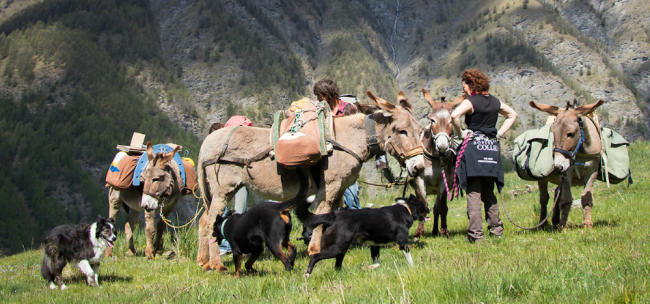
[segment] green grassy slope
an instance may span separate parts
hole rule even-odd
[[[85,1],[73,10],[59,10],[62,1],[51,1],[34,11],[28,11],[0,25],[0,78],[4,94],[0,94],[0,142],[3,147],[0,152],[0,162],[4,163],[0,180],[0,250],[9,253],[37,244],[43,232],[58,224],[91,220],[99,214],[106,214],[106,198],[103,188],[103,175],[113,156],[116,144],[128,144],[132,131],[138,131],[147,134],[147,139],[155,143],[172,141],[183,145],[196,154],[199,143],[198,139],[175,126],[134,81],[133,65],[144,59],[155,64],[158,60],[157,47],[145,1],[136,2],[128,1]],[[98,177],[90,174],[91,168],[99,169]],[[42,17],[44,11],[48,17]]]
[[[121,235],[116,246],[117,256],[113,259],[105,259],[100,269],[100,288],[87,287],[78,271],[67,267],[63,274],[69,288],[65,291],[49,291],[40,275],[40,251],[30,251],[0,259],[0,295],[7,303],[76,302],[151,302],[155,303],[220,302],[306,303],[313,302],[332,302],[495,303],[566,303],[587,302],[644,303],[650,300],[648,287],[650,248],[648,195],[650,163],[643,159],[650,151],[650,143],[633,143],[631,156],[636,183],[629,188],[624,183],[607,188],[602,182],[595,185],[594,228],[588,230],[580,227],[582,209],[573,209],[569,219],[569,227],[562,231],[520,231],[504,219],[505,233],[502,239],[489,238],[476,245],[465,241],[466,218],[463,200],[450,203],[449,222],[451,233],[450,239],[425,237],[411,246],[415,264],[411,269],[395,246],[381,249],[381,268],[367,271],[364,266],[370,264],[369,248],[355,247],[347,253],[341,272],[334,271],[333,260],[319,262],[309,280],[302,276],[308,262],[305,245],[299,244],[295,271],[285,272],[280,262],[267,254],[256,263],[257,274],[234,279],[232,257],[228,255],[224,260],[229,269],[227,273],[204,273],[195,265],[196,229],[179,231],[180,244],[176,246],[168,244],[166,248],[178,251],[180,256],[171,260],[159,259],[150,261],[141,256],[133,258],[123,257],[124,241]],[[533,225],[538,216],[537,193],[520,190],[517,198],[507,197],[509,208],[515,219],[526,225]],[[525,183],[509,172],[506,177],[506,191],[525,188]],[[390,204],[392,193],[361,203]],[[141,249],[144,245],[142,233],[136,235],[137,247]],[[292,238],[298,237],[299,224],[294,226]],[[576,198],[581,189],[575,186],[573,192]]]

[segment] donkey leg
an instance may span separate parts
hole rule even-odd
[[[440,195],[440,215],[441,227],[440,231],[441,235],[447,237],[445,238],[449,238],[449,231],[447,227],[447,223],[448,207],[446,199],[446,194],[442,195]]]
[[[585,228],[592,228],[593,224],[591,216],[591,213],[593,205],[593,194],[592,194],[594,182],[596,180],[598,172],[595,170],[589,178],[585,186],[585,188],[581,197],[581,203],[584,210],[584,219],[583,224]]]
[[[321,250],[321,239],[324,226],[320,225],[313,229],[311,238],[310,243],[308,247],[308,253],[310,256],[319,253]],[[321,201],[316,211],[316,214],[322,214],[330,212],[332,209],[331,202]]]
[[[115,219],[118,214],[119,214],[122,203],[119,198],[119,191],[114,190],[112,187],[109,190],[109,194],[108,198],[109,202],[109,217]],[[108,247],[105,252],[105,255],[109,257],[113,255],[112,254],[113,248]]]
[[[539,194],[540,212],[540,222],[546,218],[547,216],[547,208],[549,196],[548,193],[548,182],[544,181],[538,181]],[[540,227],[548,227],[548,221],[545,221],[543,225]]]
[[[208,263],[202,266],[203,270],[211,270],[224,271],[228,269],[222,263],[220,254],[219,245],[216,241],[216,238],[212,237],[212,228],[217,216],[220,216],[224,212],[226,205],[226,201],[222,199],[219,193],[215,191],[216,195],[212,198],[211,206],[207,213],[206,221],[203,223],[207,225],[201,232],[203,233],[202,237],[209,240],[208,251]]]
[[[156,231],[154,243],[154,254],[158,254],[162,253],[164,239],[163,236],[166,230],[166,226],[165,222],[161,218],[157,224],[156,225]],[[166,217],[167,217],[169,212],[165,213],[162,214]]]
[[[567,181],[562,185],[562,189],[561,193],[562,197],[560,198],[561,206],[561,214],[560,225],[562,228],[566,227],[569,213],[571,208],[572,200],[571,188],[569,182]]]
[[[139,221],[139,213],[134,210],[130,209],[128,212],[128,219],[125,224],[125,238],[127,246],[126,256],[136,256],[136,251],[133,238],[133,230],[136,226]]]
[[[155,219],[157,210],[152,210],[150,211],[145,211],[145,231],[146,241],[145,256],[149,259],[154,259],[154,235],[156,231]]]

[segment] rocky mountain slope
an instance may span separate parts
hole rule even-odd
[[[0,0],[0,104],[3,109],[1,143],[9,148],[0,153],[0,159],[11,166],[0,177],[0,204],[13,211],[0,217],[0,247],[11,252],[26,244],[24,235],[38,239],[41,232],[59,222],[87,220],[106,209],[102,179],[116,144],[127,142],[132,131],[146,132],[153,141],[175,141],[186,145],[195,154],[211,123],[225,120],[232,114],[246,114],[258,126],[269,125],[273,111],[286,108],[291,101],[311,94],[314,81],[326,77],[337,80],[342,92],[355,94],[366,103],[365,90],[370,90],[391,101],[399,90],[404,90],[421,118],[429,110],[419,91],[425,87],[438,96],[456,97],[460,90],[460,75],[467,67],[479,67],[492,78],[492,92],[521,114],[510,137],[541,123],[544,115],[526,106],[529,99],[560,106],[576,97],[582,104],[605,98],[606,104],[599,111],[603,124],[619,130],[630,139],[645,138],[650,134],[647,118],[650,101],[650,2],[639,0],[480,0],[378,0],[323,1],[305,0],[119,0],[115,1],[43,0]],[[374,182],[379,179],[373,168],[364,168],[363,177]],[[43,214],[55,214],[48,221]]]

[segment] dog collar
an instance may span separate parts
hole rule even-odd
[[[225,235],[224,229],[225,225],[228,220],[228,218],[226,218],[222,223],[220,229],[220,231],[224,239],[226,238]]]
[[[401,205],[405,207],[409,213],[411,216],[412,214],[412,213],[409,206],[405,203],[398,203],[396,204]]]

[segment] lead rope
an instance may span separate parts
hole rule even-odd
[[[454,184],[453,184],[450,192],[448,185],[446,175],[444,169],[445,168],[441,168],[443,179],[447,193],[447,197],[449,201],[451,201],[460,195],[460,191],[458,183],[458,179],[456,177],[456,172],[458,169],[461,161],[463,157],[468,143],[471,139],[473,137],[473,133],[469,133],[465,138],[461,146],[456,162],[453,176]]]
[[[502,206],[507,218],[510,222],[510,223],[519,228],[525,230],[532,230],[536,229],[540,227],[545,223],[546,223],[548,219],[553,212],[555,212],[555,207],[556,207],[559,200],[560,195],[560,191],[556,187],[555,195],[554,204],[550,212],[547,211],[547,216],[538,224],[532,227],[524,227],[517,224],[511,218],[504,202],[503,195],[501,192],[499,192],[501,200],[501,206]],[[562,181],[561,185],[564,182]]]

